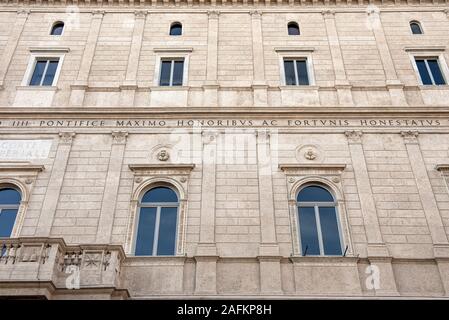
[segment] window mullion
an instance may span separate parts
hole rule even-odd
[[[159,235],[160,220],[161,206],[159,206],[157,207],[156,216],[155,227],[153,243],[153,249],[152,253],[153,256],[157,256],[158,241]]]
[[[319,208],[316,204],[314,207],[315,213],[316,222],[318,237],[320,253],[320,255],[324,255],[323,241],[322,237],[322,233],[320,221],[319,212]]]
[[[425,65],[428,73],[431,79],[433,85],[435,85],[435,81],[432,73],[430,68],[428,64],[428,59],[424,59]]]
[[[50,60],[46,60],[46,64],[43,72],[42,77],[39,84],[41,87],[43,84],[43,82],[45,78],[46,74],[49,64]]]
[[[174,69],[174,65],[175,61],[173,60],[171,60],[170,76],[170,86],[173,86],[173,79]]]
[[[293,61],[294,70],[295,78],[295,85],[299,85],[299,78],[297,68],[297,61],[295,58]]]

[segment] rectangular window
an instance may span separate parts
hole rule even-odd
[[[52,86],[54,81],[59,62],[59,58],[45,59],[40,59],[39,57],[36,61],[31,79],[29,83],[30,86]]]
[[[423,85],[445,85],[446,83],[442,73],[439,65],[438,58],[415,58],[416,65]]]
[[[182,86],[183,84],[184,63],[184,59],[163,59],[161,62],[161,67],[159,85],[162,86]]]
[[[307,64],[307,58],[302,58],[300,59],[285,59],[284,62],[285,81],[286,85],[309,85],[309,78]]]

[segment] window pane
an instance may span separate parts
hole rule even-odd
[[[15,205],[19,205],[21,200],[21,197],[20,193],[16,190],[9,188],[5,189],[0,190],[0,205],[2,204]]]
[[[178,198],[176,194],[172,189],[165,187],[157,187],[152,189],[146,193],[145,194],[142,199],[142,203],[155,202],[178,202]]]
[[[436,85],[444,85],[445,83],[445,81],[440,69],[439,64],[437,59],[430,59],[432,60],[428,60],[428,64]]]
[[[170,35],[177,36],[177,35],[181,35],[182,33],[182,25],[180,24],[175,24],[171,26],[170,31]]]
[[[37,61],[35,67],[30,83],[30,85],[40,85],[41,80],[44,72],[47,61]]]
[[[50,61],[43,81],[42,85],[46,86],[50,86],[54,83],[53,82],[56,72],[58,65],[58,61],[56,60],[54,61]]]
[[[61,35],[63,30],[64,24],[60,23],[54,26],[52,30],[51,35]]]
[[[0,237],[10,237],[12,232],[12,231],[15,221],[17,213],[17,209],[2,209],[0,212]]]
[[[161,67],[160,86],[169,86],[170,84],[170,79],[171,65],[171,61],[162,61]]]
[[[182,86],[183,78],[183,73],[184,61],[175,61],[174,64],[173,78],[173,82],[172,85],[175,86]]]
[[[432,82],[427,70],[425,63],[425,60],[421,59],[420,60],[416,59],[416,63],[420,76],[421,80],[424,85],[432,85]]]
[[[338,225],[335,208],[333,207],[320,207],[319,212],[323,244],[324,254],[327,255],[341,255],[342,253]]]
[[[298,25],[294,23],[292,23],[288,25],[288,35],[300,35],[300,31]]]
[[[295,75],[294,68],[294,61],[290,60],[285,60],[284,63],[285,77],[286,85],[296,85]]]
[[[412,32],[412,34],[422,34],[422,31],[419,25],[420,24],[415,23],[411,23],[410,25]]]
[[[175,253],[176,234],[177,216],[177,207],[169,207],[165,208],[161,208],[160,222],[159,226],[159,238],[158,242],[157,255],[174,255]]]
[[[308,75],[307,68],[307,62],[305,61],[296,61],[297,66],[298,78],[299,85],[309,85]]]
[[[153,251],[154,236],[156,216],[156,212],[157,208],[141,208],[140,211],[138,229],[136,243],[135,255],[152,255]]]
[[[314,208],[312,207],[298,207],[299,217],[299,224],[301,243],[302,251],[302,255],[318,255],[320,254],[317,229]]]
[[[334,202],[334,200],[330,192],[323,188],[318,186],[310,186],[301,190],[298,195],[297,200],[299,202]]]

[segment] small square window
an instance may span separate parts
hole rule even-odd
[[[307,62],[307,58],[302,58],[298,59],[284,59],[284,65],[285,81],[286,85],[308,85],[310,84],[308,72]]]
[[[415,61],[418,72],[420,76],[421,81],[423,85],[445,85],[446,83],[437,57],[427,58],[415,57]]]
[[[184,59],[177,59],[162,59],[161,62],[160,74],[159,85],[162,86],[183,86],[184,66]]]
[[[53,58],[49,59],[43,58],[37,58],[32,75],[28,85],[33,86],[52,86],[58,69],[59,62],[59,58]]]

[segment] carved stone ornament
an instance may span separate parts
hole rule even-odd
[[[168,160],[170,157],[170,156],[167,150],[166,149],[162,149],[158,152],[157,157],[159,161],[164,161],[164,162]]]
[[[304,153],[304,157],[308,160],[315,160],[317,157],[317,153],[311,148],[307,149]]]

